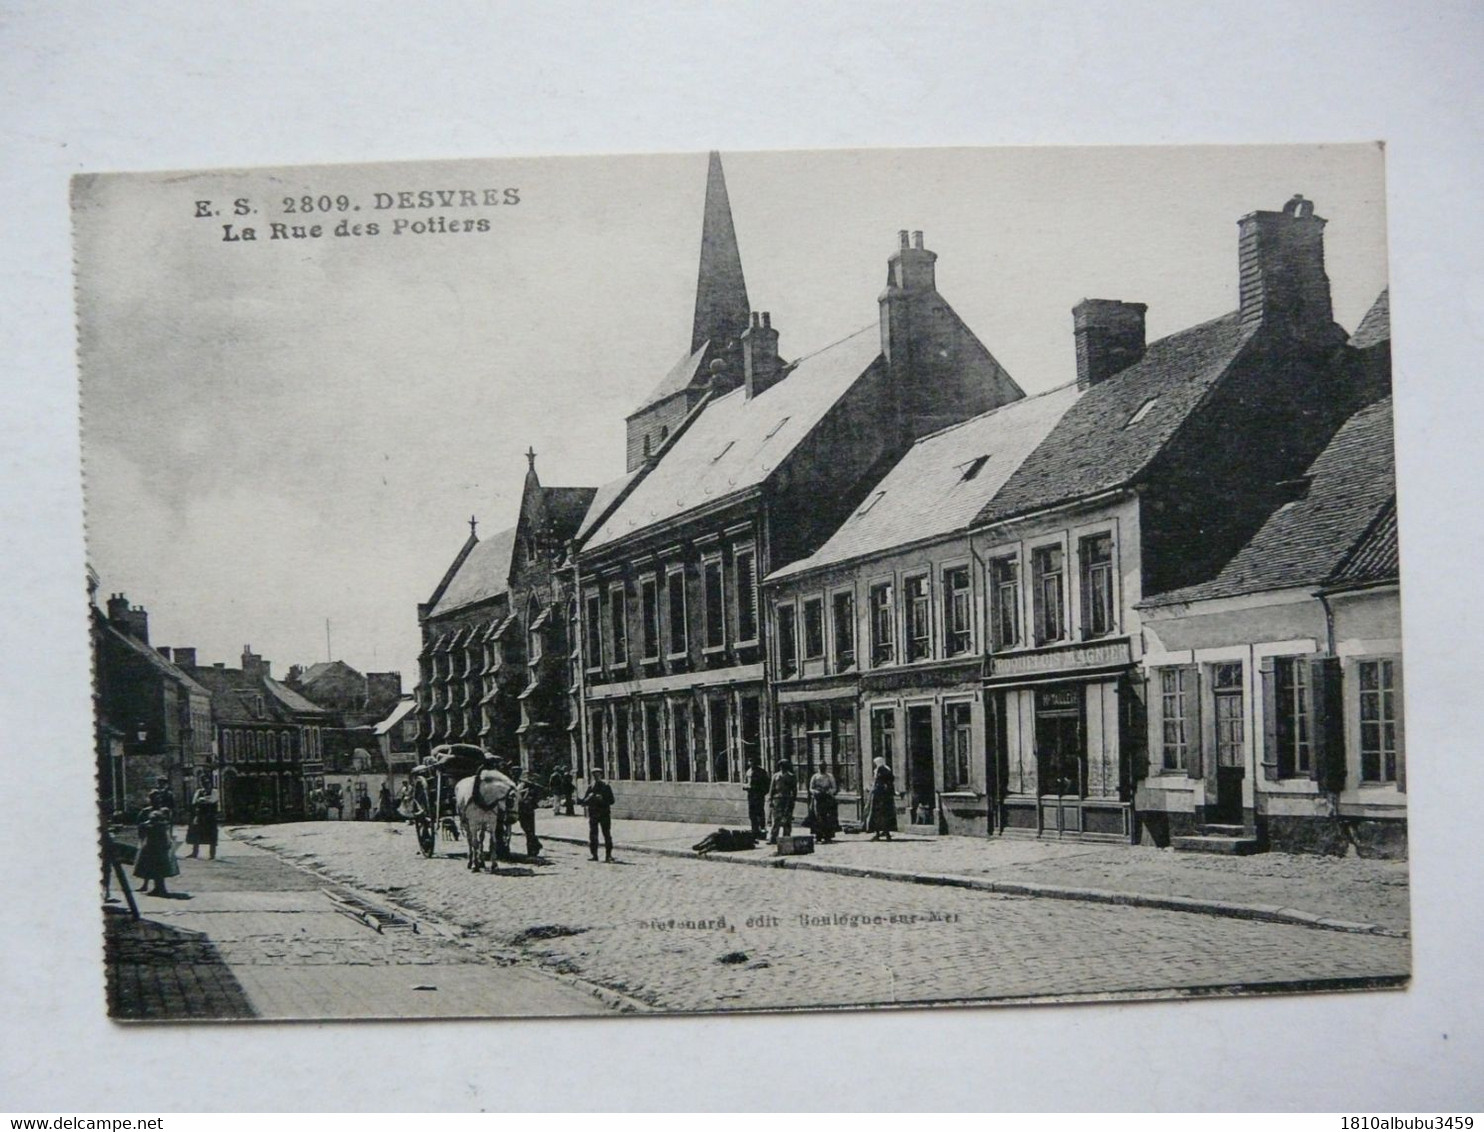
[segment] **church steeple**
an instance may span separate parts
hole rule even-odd
[[[715,349],[723,349],[748,327],[750,308],[720,155],[713,150],[709,156],[691,352],[695,352],[709,340]]]

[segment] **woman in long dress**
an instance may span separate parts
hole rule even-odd
[[[882,756],[874,759],[874,773],[866,829],[873,834],[871,840],[890,840],[892,832],[897,831],[895,781],[893,772]]]
[[[149,806],[139,824],[140,845],[133,874],[144,881],[141,893],[149,896],[149,883],[153,880],[155,887],[153,895],[163,897],[170,896],[165,882],[168,877],[179,875],[180,871],[171,840],[172,814],[159,791],[151,792]]]
[[[190,856],[197,859],[201,845],[207,845],[210,859],[214,859],[217,851],[218,833],[219,799],[209,779],[203,778],[199,787],[192,796],[190,821],[186,834],[186,840],[192,847]]]
[[[810,825],[818,841],[825,843],[832,841],[839,830],[836,781],[828,771],[822,768],[809,779]]]

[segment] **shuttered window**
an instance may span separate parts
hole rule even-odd
[[[686,612],[685,572],[683,567],[671,568],[667,575],[666,582],[668,598],[668,654],[673,657],[685,655],[688,647]]]
[[[870,587],[870,615],[872,658],[873,665],[890,664],[894,658],[894,617],[895,611],[892,583],[886,582]]]
[[[756,642],[758,633],[756,578],[756,556],[753,548],[747,547],[736,551],[734,558],[735,568],[737,613],[737,643],[744,644]]]
[[[1038,645],[1060,640],[1065,636],[1064,592],[1063,588],[1064,556],[1061,546],[1049,546],[1036,549],[1033,553],[1033,603],[1035,638]]]
[[[1191,743],[1198,732],[1195,717],[1197,703],[1196,672],[1193,666],[1171,666],[1158,669],[1158,719],[1157,724],[1161,750],[1161,770],[1175,772],[1191,769]]]
[[[705,619],[704,634],[704,648],[709,649],[719,649],[725,646],[725,635],[724,612],[726,608],[722,562],[720,558],[712,558],[703,563],[703,594]]]
[[[990,564],[992,620],[993,624],[993,646],[997,651],[1013,648],[1021,645],[1020,580],[1019,562],[1014,556],[994,559]]]
[[[658,660],[660,645],[660,616],[658,578],[651,575],[641,579],[642,655],[645,660]]]
[[[796,607],[790,603],[778,607],[777,616],[779,673],[782,678],[790,678],[798,674],[798,651]]]
[[[834,650],[834,671],[847,671],[855,665],[855,628],[854,595],[850,590],[836,592],[832,597],[832,607]]]

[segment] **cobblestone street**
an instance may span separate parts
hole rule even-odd
[[[463,929],[474,947],[494,957],[515,953],[550,970],[574,974],[658,1009],[687,1011],[1135,994],[1200,993],[1223,987],[1287,989],[1317,985],[1345,986],[1404,979],[1410,967],[1407,939],[1142,908],[1019,897],[809,871],[741,867],[725,861],[684,860],[621,849],[614,865],[590,863],[584,847],[551,840],[543,862],[507,864],[497,876],[467,873],[460,858],[421,858],[406,827],[367,823],[314,823],[238,831],[239,835],[335,879]]]

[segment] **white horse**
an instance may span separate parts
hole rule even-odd
[[[499,844],[498,831],[506,801],[515,788],[515,781],[494,769],[483,769],[473,776],[460,780],[455,787],[456,805],[466,842],[468,855],[467,866],[471,871],[480,871],[484,860],[484,837],[487,832],[489,839],[489,866],[492,874],[495,870]]]

